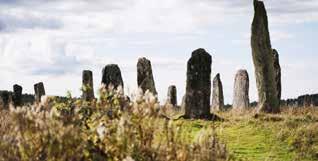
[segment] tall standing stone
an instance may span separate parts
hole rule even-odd
[[[248,107],[249,107],[249,79],[248,72],[245,70],[238,70],[238,71],[235,76],[234,87],[233,104],[233,109],[244,109]]]
[[[268,26],[268,22],[266,10],[263,1],[254,0],[254,8],[255,12],[253,21],[252,26],[252,30],[251,43],[253,59],[255,71],[256,80],[258,92],[259,102],[258,100],[259,111],[269,113],[276,113],[280,112],[279,105],[279,101],[277,97],[276,82],[275,80],[274,59],[271,46],[269,31]]]
[[[109,87],[111,84],[116,89],[120,86],[121,86],[123,90],[124,86],[124,85],[122,77],[120,68],[115,64],[110,64],[105,66],[102,72],[102,84],[103,84],[107,87]]]
[[[177,90],[175,85],[170,85],[172,86],[169,86],[168,90],[167,99],[167,103],[173,105],[175,108],[177,105]]]
[[[281,97],[281,87],[282,89],[281,84],[281,69],[279,61],[279,55],[276,49],[273,49],[273,50],[272,54],[273,52],[274,62],[274,70],[275,76],[276,86],[277,94],[277,98],[279,101],[280,103]]]
[[[22,90],[23,90],[22,86],[15,84],[13,87],[13,103],[15,107],[20,106],[22,106]]]
[[[147,59],[143,57],[138,59],[137,68],[137,79],[138,87],[140,87],[143,91],[144,93],[148,90],[155,95],[157,95],[157,90],[156,92],[155,84],[153,76],[152,68],[150,60]]]
[[[84,70],[82,74],[82,99],[86,101],[91,101],[95,98],[94,95],[93,77],[93,75],[92,71],[88,70]]]
[[[45,90],[43,82],[40,82],[34,85],[35,97],[35,102],[37,103],[41,102],[41,97],[45,95]]]
[[[211,72],[212,58],[210,54],[203,49],[198,49],[194,51],[193,50],[191,58],[188,60],[187,67],[187,77],[186,86],[185,105],[185,118],[205,119],[211,116],[210,111],[210,107],[211,85]]]
[[[219,73],[214,77],[213,81],[213,85],[212,102],[212,111],[223,111],[224,109],[224,101],[223,88],[222,83],[220,78],[220,74]]]

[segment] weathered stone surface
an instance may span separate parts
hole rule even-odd
[[[137,68],[137,79],[138,87],[140,87],[143,91],[144,93],[148,90],[155,95],[157,95],[157,90],[156,92],[155,84],[153,76],[152,68],[150,60],[147,59],[143,57],[138,59]]]
[[[183,95],[181,102],[180,108],[181,106],[181,111],[185,112],[185,101],[186,95]]]
[[[219,73],[214,77],[213,81],[213,85],[212,102],[212,111],[223,111],[224,109],[224,103],[223,86],[220,78],[220,74]]]
[[[185,118],[204,119],[210,117],[210,107],[211,85],[211,72],[212,58],[210,54],[203,49],[198,49],[194,51],[193,50],[192,55],[187,64],[187,71],[186,92],[184,104],[185,108]]]
[[[86,70],[84,70],[82,74],[82,99],[86,101],[91,101],[95,98],[94,95],[93,77],[93,75],[92,71]]]
[[[120,68],[115,64],[110,64],[105,66],[102,72],[102,84],[103,84],[107,87],[109,87],[111,84],[116,90],[120,85],[124,90],[124,85],[122,77]]]
[[[167,100],[167,104],[170,104],[175,107],[177,106],[177,90],[175,85],[171,85],[171,87],[170,85],[168,89]]]
[[[43,82],[40,82],[34,85],[35,97],[35,102],[37,103],[41,102],[41,97],[45,95],[45,90]]]
[[[269,113],[276,113],[280,112],[279,104],[279,100],[277,98],[278,93],[276,89],[275,72],[273,64],[274,64],[274,58],[272,52],[269,31],[268,26],[268,22],[266,10],[263,1],[254,0],[254,8],[255,12],[253,21],[252,26],[252,30],[251,43],[253,59],[255,71],[256,80],[258,92],[259,101],[258,102],[259,111]]]
[[[281,82],[281,69],[279,61],[279,55],[276,49],[273,49],[273,50],[272,54],[273,52],[274,62],[274,70],[275,76],[276,86],[277,94],[277,98],[280,102],[281,98],[281,89],[282,91],[281,87],[282,89]]]
[[[9,109],[9,105],[12,101],[12,92],[6,91],[0,91],[0,108],[7,109]]]
[[[234,88],[233,103],[233,109],[244,109],[249,107],[249,79],[248,72],[245,70],[238,70],[238,71],[235,76]]]
[[[14,106],[22,106],[22,90],[23,90],[22,86],[17,85],[16,83],[13,87],[13,102]]]

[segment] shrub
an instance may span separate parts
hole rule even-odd
[[[73,98],[69,95],[66,99],[62,100],[55,97],[50,97],[42,100],[41,104],[16,109],[12,108],[7,111],[1,111],[0,116],[0,160],[93,160],[124,160],[128,161],[133,160],[178,160],[182,161],[191,160],[227,160],[227,154],[225,146],[219,143],[212,128],[207,128],[201,131],[197,139],[185,141],[184,131],[186,130],[182,125],[183,120],[175,121],[160,117],[160,107],[155,96],[148,92],[134,96],[134,101],[130,101],[123,95],[121,91],[102,87],[100,91],[100,97],[96,100],[88,102]]]

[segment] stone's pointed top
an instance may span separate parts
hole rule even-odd
[[[276,62],[279,67],[279,54],[277,50],[275,49],[273,49],[272,52],[274,59],[274,63],[276,66]]]
[[[83,70],[83,73],[92,73],[92,71],[90,70]]]
[[[247,72],[247,70],[245,69],[239,69],[238,72]]]
[[[243,75],[241,74],[248,75],[248,73],[246,69],[240,69],[238,70],[237,71],[237,75]]]
[[[273,53],[272,51],[274,57],[274,61],[275,60],[279,61],[279,55],[277,50],[275,49],[273,49]]]
[[[247,73],[247,70],[245,69],[240,69],[236,72],[239,73]]]
[[[202,48],[199,48],[195,50],[194,49],[193,53],[206,53],[206,50]]]
[[[21,89],[22,91],[22,86],[18,85],[19,84],[14,84],[13,87],[14,91],[16,89]]]
[[[118,65],[116,64],[107,64],[103,69],[103,70],[114,69],[120,69]]]
[[[110,64],[106,65],[103,69],[104,70],[108,68],[118,68],[119,70],[119,66],[116,64]]]
[[[39,82],[34,85],[44,84],[43,83],[43,82]]]
[[[201,48],[197,49],[192,52],[192,57],[195,57],[200,55],[201,57],[202,55],[211,57],[211,56],[208,52],[207,53],[205,49]]]
[[[237,75],[248,75],[248,73],[246,69],[240,69],[237,71]]]
[[[150,61],[149,62],[151,61],[146,58],[146,57],[142,57],[137,60],[139,61],[148,61],[146,62]]]
[[[265,6],[263,1],[255,0],[254,1],[254,8],[257,9],[255,8],[259,7],[266,8],[263,6]]]
[[[118,68],[120,67],[116,64],[109,64],[105,66],[104,69],[107,68],[111,67]]]
[[[148,59],[144,57],[142,57],[138,59],[137,67],[140,66],[151,66],[151,61]]]
[[[254,0],[254,8],[255,14],[254,12],[254,17],[252,25],[252,32],[256,32],[255,33],[262,31],[259,29],[265,27],[265,29],[268,33],[268,19],[266,9],[264,4],[263,1]]]
[[[217,73],[214,78],[213,80],[216,81],[220,81],[221,80],[221,76],[220,73]]]

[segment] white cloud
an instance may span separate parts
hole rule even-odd
[[[250,34],[241,34],[249,32],[251,19],[253,14],[252,2],[239,0],[200,0],[196,1],[188,0],[90,0],[58,0],[54,1],[38,0],[31,0],[25,1],[19,0],[5,1],[1,0],[0,5],[0,73],[6,79],[0,79],[0,88],[10,88],[15,81],[19,81],[25,87],[27,92],[33,92],[32,85],[38,81],[44,81],[48,92],[52,94],[64,94],[66,89],[70,89],[78,96],[82,69],[90,69],[94,71],[95,87],[99,85],[102,66],[111,63],[118,63],[122,70],[123,76],[128,87],[132,89],[136,88],[136,64],[138,57],[145,56],[152,60],[157,87],[162,101],[165,97],[168,85],[177,84],[179,99],[183,96],[185,86],[186,61],[190,57],[191,51],[202,46],[210,49],[218,48],[217,52],[213,54],[213,76],[220,71],[223,82],[226,102],[231,103],[234,74],[238,68],[248,68],[251,80],[251,96],[252,100],[256,99],[255,81],[250,57],[244,56],[245,60],[238,56],[239,52],[248,52],[245,48],[249,48]],[[268,9],[273,43],[290,40],[294,38],[293,34],[276,27],[305,22],[314,22],[318,20],[318,1],[310,0],[303,1],[297,0],[265,0]],[[294,85],[302,81],[288,81],[292,76],[290,69],[286,66],[285,84],[295,86],[289,90],[287,96],[297,95],[292,91],[300,87]],[[230,54],[224,54],[222,48],[233,48]],[[303,81],[308,83],[308,73],[303,75]],[[240,49],[235,49],[231,43],[241,45]],[[217,46],[219,40],[227,44],[223,46]],[[306,65],[305,68],[298,68],[299,72],[309,69]]]

